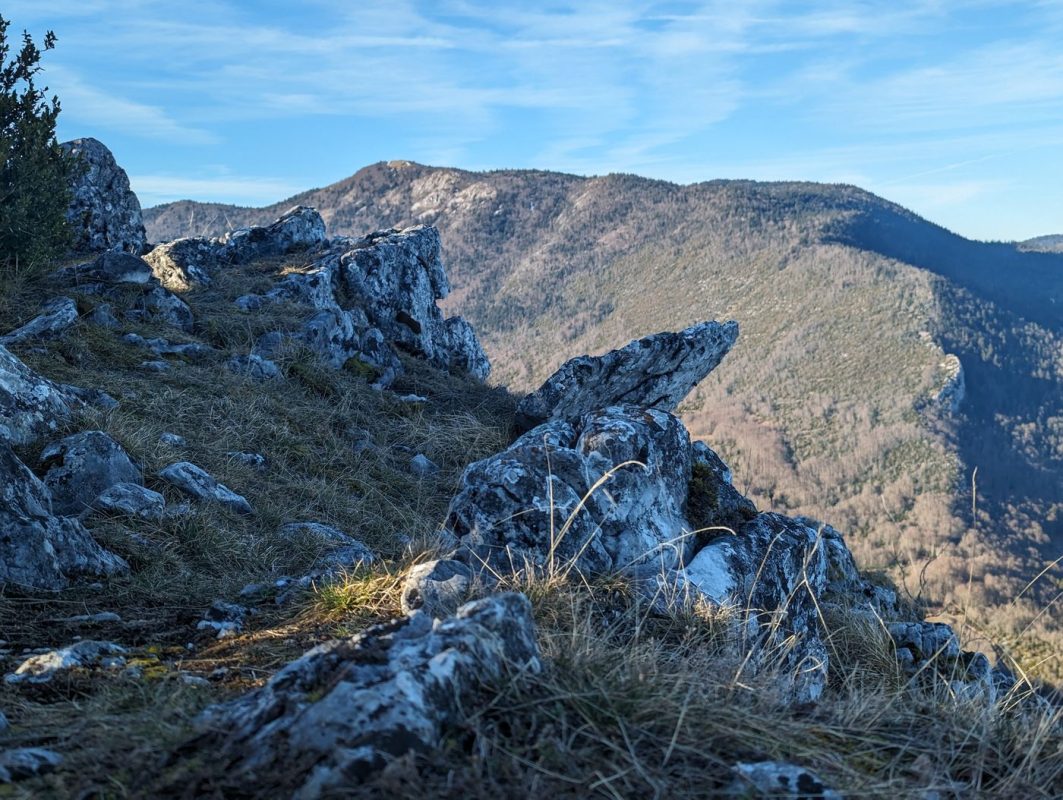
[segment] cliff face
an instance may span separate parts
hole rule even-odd
[[[570,359],[523,398],[484,384],[490,366],[471,324],[440,309],[450,287],[438,230],[424,225],[348,238],[331,234],[315,210],[297,206],[267,225],[159,245],[144,258],[112,251],[62,268],[27,292],[0,351],[0,463],[4,486],[0,554],[3,685],[0,689],[0,778],[28,796],[68,796],[114,789],[153,796],[325,797],[388,791],[396,795],[594,793],[607,775],[620,795],[841,796],[870,790],[906,794],[946,784],[961,794],[992,780],[1023,793],[1054,793],[1063,774],[1050,755],[1063,740],[1058,710],[998,651],[992,662],[884,579],[861,572],[840,530],[813,518],[761,509],[710,443],[694,437],[676,411],[694,385],[727,371],[744,335],[733,321],[710,321],[642,337],[612,351]],[[867,740],[883,741],[886,763],[865,757]]]

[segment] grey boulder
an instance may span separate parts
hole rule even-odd
[[[65,587],[71,578],[86,576],[108,576],[128,571],[128,565],[120,557],[103,549],[76,519],[57,516],[52,513],[50,494],[47,487],[18,459],[7,445],[0,441],[0,584],[8,583],[41,589],[57,589]]]
[[[814,798],[821,800],[842,800],[843,795],[825,785],[816,774],[804,768],[789,763],[773,761],[763,761],[748,763],[738,763],[733,768],[734,780],[724,791],[725,796],[744,798],[776,798],[780,800],[804,800]]]
[[[305,543],[322,549],[324,553],[317,559],[316,566],[327,569],[338,569],[373,563],[376,559],[375,554],[361,541],[333,527],[317,522],[294,522],[283,525],[279,532],[281,536],[295,543]]]
[[[96,497],[91,505],[91,509],[104,514],[129,516],[149,521],[157,521],[163,518],[165,511],[165,500],[162,494],[135,483],[118,483],[109,487]]]
[[[691,456],[688,432],[677,418],[665,412],[622,406],[587,414],[575,424],[555,420],[526,433],[503,452],[470,465],[462,475],[460,492],[450,503],[445,528],[461,541],[462,561],[489,563],[506,570],[525,567],[550,572],[662,572],[681,566],[692,552],[694,538],[684,512],[691,475]]]
[[[192,497],[199,500],[215,502],[239,514],[253,514],[252,508],[246,499],[220,483],[203,469],[189,462],[177,462],[166,467],[159,473],[160,477]]]
[[[6,345],[17,344],[28,340],[53,338],[62,334],[77,322],[79,314],[76,304],[71,298],[61,297],[46,302],[42,307],[42,313],[15,330],[0,338],[0,345]]]
[[[443,733],[460,718],[461,709],[475,704],[486,686],[513,671],[538,671],[540,662],[530,604],[522,594],[502,594],[465,605],[453,617],[439,623],[423,613],[373,627],[353,637],[320,645],[281,670],[264,686],[234,701],[208,709],[199,720],[203,735],[194,744],[209,755],[223,781],[246,786],[248,781],[267,782],[280,795],[311,799],[354,785],[398,755],[437,748]]]
[[[65,516],[75,516],[87,510],[96,498],[107,489],[117,484],[141,484],[143,480],[142,472],[125,451],[112,437],[101,431],[87,431],[72,435],[48,445],[41,454],[41,466],[47,470],[43,479],[51,494],[53,513]]]
[[[27,444],[39,436],[57,428],[60,422],[66,421],[79,402],[69,389],[46,379],[34,372],[0,344],[0,440],[16,446]]]
[[[72,197],[66,216],[74,235],[73,248],[78,252],[95,252],[119,250],[135,254],[141,253],[146,245],[146,236],[139,201],[130,188],[127,174],[117,163],[109,149],[95,138],[81,138],[61,144],[62,148],[74,156],[82,168],[75,176],[71,187]]]
[[[655,334],[633,341],[624,347],[598,356],[579,356],[566,362],[534,392],[526,396],[517,407],[517,424],[523,431],[549,419],[575,420],[585,413],[612,405],[626,404],[672,412],[686,395],[720,363],[738,337],[738,323],[708,321],[676,333],[667,332]]]
[[[420,611],[434,618],[445,618],[454,614],[460,605],[469,600],[477,581],[476,573],[465,563],[451,559],[438,559],[417,565],[410,569],[404,581],[401,599],[402,613],[409,614]]]
[[[125,284],[144,284],[149,282],[153,276],[151,265],[137,255],[120,251],[106,251],[92,261],[65,268],[57,272],[57,278],[75,286],[86,283]]]
[[[154,276],[164,288],[174,291],[187,291],[198,286],[209,286],[212,281],[211,274],[218,265],[224,254],[224,248],[214,240],[198,237],[188,237],[157,245],[143,257],[150,266]]]

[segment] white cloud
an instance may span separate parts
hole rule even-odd
[[[206,202],[221,202],[247,206],[269,205],[311,187],[294,185],[290,182],[276,178],[227,175],[211,177],[186,177],[144,174],[130,176],[131,187],[144,207],[148,207],[175,200],[192,198]]]

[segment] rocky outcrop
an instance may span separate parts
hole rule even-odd
[[[41,455],[41,466],[45,469],[44,482],[51,494],[53,513],[73,517],[86,511],[101,493],[113,486],[124,483],[142,484],[142,472],[119,443],[102,431],[85,431],[65,438],[46,447]]]
[[[265,227],[255,227],[233,231],[225,235],[219,242],[224,249],[223,258],[230,263],[246,263],[256,259],[285,255],[289,253],[322,247],[327,243],[325,224],[320,215],[315,209],[303,206],[296,206],[286,212],[276,221]]]
[[[471,328],[460,318],[445,320],[436,302],[449,294],[449,286],[442,261],[439,235],[435,228],[422,226],[407,229],[376,232],[357,241],[340,258],[339,277],[341,287],[363,308],[370,323],[381,331],[387,340],[443,368],[458,368],[484,381],[489,373],[489,363]]]
[[[517,408],[517,423],[523,431],[549,419],[575,420],[587,412],[619,404],[625,404],[672,412],[692,388],[720,363],[738,338],[737,322],[722,323],[709,321],[693,326],[683,331],[658,333],[633,341],[624,347],[596,357],[581,356],[568,360],[537,390],[524,398]]]
[[[34,372],[0,344],[0,441],[16,446],[27,444],[39,436],[55,430],[61,422],[68,418],[78,402],[69,389],[46,379]]]
[[[52,501],[48,489],[14,454],[6,444],[0,442],[0,584],[9,583],[40,589],[60,589],[72,578],[83,576],[104,576],[125,572],[129,567],[121,558],[101,548],[77,519],[57,516],[52,512]]]
[[[139,255],[145,247],[146,237],[139,201],[131,190],[126,172],[118,165],[109,149],[96,139],[83,138],[64,143],[62,147],[79,161],[82,168],[77,174],[72,185],[72,199],[66,215],[74,234],[74,249],[78,252],[98,252],[110,250],[119,250]]]
[[[422,613],[374,627],[354,637],[319,646],[278,672],[265,686],[227,704],[208,709],[199,722],[206,733],[194,746],[209,752],[227,781],[264,783],[278,788],[278,793],[306,799],[324,796],[331,790],[353,786],[394,757],[435,747],[462,707],[473,703],[486,686],[509,671],[538,671],[539,655],[530,605],[522,594],[501,594],[463,606],[454,617],[438,623]]]

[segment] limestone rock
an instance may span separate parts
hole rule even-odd
[[[0,344],[0,440],[17,446],[27,444],[42,434],[55,430],[60,422],[66,420],[77,403],[69,390],[42,377],[34,372]]]
[[[43,589],[60,589],[72,578],[82,576],[105,576],[128,571],[128,565],[119,557],[101,548],[77,519],[54,516],[51,509],[51,498],[47,488],[14,454],[6,444],[0,442],[0,584],[9,583]]]
[[[842,800],[842,794],[826,786],[816,774],[804,768],[789,763],[772,761],[736,764],[733,769],[735,780],[723,791],[726,796],[744,798],[776,798],[780,800],[804,800],[812,798],[819,800]]]
[[[124,665],[125,648],[112,642],[89,640],[83,640],[67,647],[33,656],[25,661],[12,673],[5,676],[5,681],[10,684],[25,683],[47,683],[64,671],[77,668],[112,668]]]
[[[435,228],[421,226],[402,230],[378,231],[359,240],[341,257],[339,276],[342,286],[364,309],[371,325],[380,330],[385,339],[441,367],[467,370],[482,381],[489,373],[489,363],[472,329],[463,321],[445,321],[436,301],[447,297],[449,286],[442,262],[439,235]]]
[[[816,530],[779,514],[763,513],[739,527],[734,535],[726,534],[719,536],[700,550],[682,572],[682,577],[713,603],[735,605],[756,621],[763,649],[793,677],[792,695],[797,701],[815,701],[825,686],[828,663],[826,645],[821,636],[817,601],[828,585],[828,560]]]
[[[266,685],[234,701],[208,709],[199,720],[204,734],[194,745],[208,752],[225,781],[276,785],[276,794],[307,799],[356,785],[360,779],[384,766],[390,758],[437,747],[442,734],[455,722],[460,709],[474,704],[485,686],[511,670],[539,670],[540,664],[530,604],[523,595],[508,593],[467,604],[453,617],[438,623],[422,613],[371,628],[354,637],[321,645],[278,672]]]
[[[404,582],[401,599],[402,613],[409,614],[420,611],[434,618],[445,618],[454,614],[460,605],[469,599],[476,581],[476,576],[472,568],[462,562],[451,559],[438,559],[413,566],[408,573]]]
[[[86,431],[65,438],[46,447],[41,455],[41,466],[48,469],[43,479],[51,494],[53,513],[65,516],[75,516],[85,511],[100,494],[114,485],[124,483],[139,484],[143,482],[142,472],[119,444],[103,431]]]
[[[293,541],[304,540],[328,548],[317,560],[317,566],[330,569],[354,567],[360,564],[370,564],[376,560],[375,554],[361,541],[333,527],[317,522],[294,522],[285,524],[279,531],[282,536]]]
[[[224,247],[214,240],[198,237],[187,237],[158,245],[144,256],[145,261],[149,264],[155,277],[164,288],[174,291],[187,291],[198,286],[208,286],[212,282],[211,273],[218,265],[224,256]]]
[[[139,200],[131,190],[126,172],[118,165],[109,149],[95,138],[81,138],[62,144],[63,148],[79,160],[85,169],[73,180],[72,199],[66,215],[74,234],[74,249],[79,252],[98,252],[110,250],[119,250],[135,254],[142,253],[146,243],[146,237]]]
[[[154,277],[151,266],[142,258],[127,252],[108,251],[101,254],[93,261],[65,268],[57,272],[57,278],[74,286],[87,283],[124,284],[146,284]]]
[[[165,510],[165,500],[162,494],[135,483],[118,483],[109,487],[96,497],[91,506],[92,510],[108,514],[129,516],[155,522],[163,518]]]
[[[224,258],[233,263],[243,263],[260,258],[283,255],[296,251],[322,247],[327,242],[325,224],[320,215],[315,209],[296,205],[267,227],[255,227],[230,232],[219,241],[224,249]]]
[[[171,326],[186,332],[192,332],[194,320],[190,306],[182,300],[162,286],[153,285],[135,302],[132,311],[126,315]]]
[[[658,333],[633,341],[624,347],[596,357],[581,356],[568,360],[537,390],[524,398],[517,408],[517,424],[523,431],[549,419],[575,420],[587,412],[614,405],[627,404],[670,412],[675,410],[690,390],[718,365],[738,338],[738,323],[709,321],[693,326],[677,333]]]
[[[424,455],[418,452],[410,461],[410,471],[419,477],[426,477],[434,474],[439,471],[439,467]]]
[[[246,499],[220,483],[203,469],[189,462],[177,462],[166,467],[159,473],[160,477],[192,497],[200,500],[216,502],[240,514],[252,514],[253,510]]]
[[[353,358],[365,366],[373,381],[382,388],[386,388],[402,371],[401,363],[394,351],[385,341],[380,331],[369,326],[364,314],[359,310],[345,310],[337,307],[320,311],[305,324],[302,333],[302,338],[309,348],[320,355],[325,362],[337,369],[346,366]]]
[[[197,630],[209,630],[215,632],[217,639],[226,639],[243,631],[245,617],[251,612],[247,607],[217,599],[206,612],[204,618],[197,623]]]
[[[229,359],[226,364],[227,368],[235,374],[244,376],[254,381],[264,381],[277,379],[281,378],[281,372],[276,363],[255,354],[236,355]]]
[[[10,783],[47,774],[53,771],[63,763],[63,757],[55,751],[43,748],[16,748],[0,752],[0,783]]]
[[[62,334],[77,322],[79,316],[76,304],[71,298],[61,297],[46,302],[42,307],[42,313],[15,330],[0,338],[0,345],[8,345],[20,343],[32,339],[44,339],[53,338]]]
[[[691,474],[691,459],[688,432],[675,416],[659,411],[622,406],[587,414],[574,425],[561,421],[549,422],[525,434],[505,451],[469,466],[462,475],[460,492],[450,504],[445,526],[471,555],[470,565],[481,559],[505,569],[525,567],[592,573],[623,571],[630,573],[668,571],[686,561],[694,542],[683,513]]]

